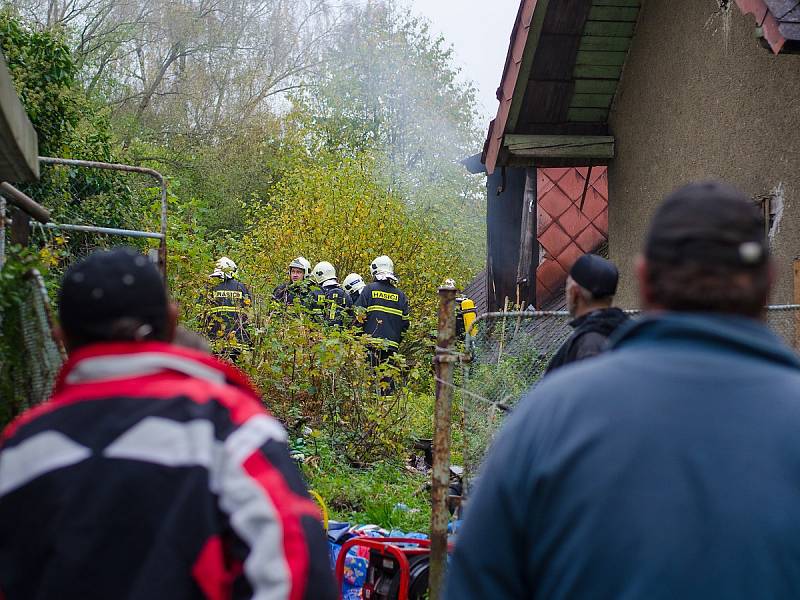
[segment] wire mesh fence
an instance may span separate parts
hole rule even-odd
[[[0,358],[0,373],[2,377],[2,398],[3,420],[8,420],[22,411],[43,401],[48,397],[65,357],[63,349],[53,336],[53,331],[49,298],[42,278],[38,271],[31,270],[20,276],[15,283],[19,292],[16,296],[16,301],[2,313],[3,331],[15,334],[15,338],[5,340]]]
[[[45,249],[51,270],[61,271],[71,263],[98,248],[124,244],[135,246],[145,253],[151,253],[153,260],[158,262],[164,273],[166,268],[166,241],[167,191],[163,175],[151,169],[128,165],[55,158],[40,157],[42,179],[28,190],[32,198],[51,212],[52,220],[46,223],[34,223],[32,229],[34,244]]]
[[[52,296],[63,274],[72,264],[99,248],[123,244],[134,246],[157,262],[166,277],[166,257],[167,190],[163,175],[151,169],[128,165],[57,158],[40,157],[40,180],[2,194],[14,208],[0,201],[0,261],[4,277],[0,300],[0,423],[46,398],[63,360],[62,351],[53,339],[50,318],[48,292]],[[32,255],[47,269],[45,279],[36,271],[24,271],[24,264]],[[7,198],[12,191],[19,197]],[[37,217],[34,221],[23,210]],[[8,224],[11,237],[6,239]]]
[[[472,360],[465,364],[456,381],[456,392],[462,409],[463,439],[462,451],[467,485],[477,475],[481,464],[494,436],[511,410],[524,394],[541,379],[551,358],[572,332],[569,323],[572,319],[566,311],[527,311],[523,312],[491,313],[481,316],[467,344]],[[769,327],[791,347],[800,352],[800,305],[775,305],[767,308],[767,322]],[[625,311],[635,318],[639,311]]]

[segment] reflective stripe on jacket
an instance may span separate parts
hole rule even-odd
[[[220,342],[224,345],[229,345],[239,347],[247,347],[250,342],[250,337],[246,328],[248,323],[248,314],[252,305],[252,296],[247,286],[233,278],[229,278],[219,282],[210,289],[205,300],[206,304],[211,304],[204,310],[204,324],[206,332],[211,342]]]
[[[373,337],[381,339],[391,348],[397,350],[403,334],[409,326],[409,305],[406,295],[393,284],[387,281],[376,281],[366,286],[362,291],[356,303],[356,307],[360,307],[366,310],[366,319],[362,325],[363,331]]]
[[[349,294],[337,285],[314,289],[310,294],[310,304],[312,312],[323,322],[329,325],[342,326],[349,323],[351,319],[351,315],[352,301]]]

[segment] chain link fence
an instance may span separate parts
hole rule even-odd
[[[166,182],[160,173],[152,169],[129,165],[58,158],[40,157],[41,179],[30,191],[31,197],[52,212],[52,220],[45,223],[33,223],[32,241],[47,251],[46,258],[50,263],[51,270],[62,271],[71,263],[99,248],[123,244],[135,246],[144,253],[148,253],[166,276],[166,259],[167,195]]]
[[[0,396],[0,424],[12,418],[23,410],[47,398],[63,360],[63,352],[53,338],[49,304],[64,272],[75,262],[99,248],[123,244],[135,246],[144,254],[148,254],[166,276],[167,189],[163,175],[151,169],[128,165],[57,158],[40,157],[40,181],[15,189],[3,190],[0,202],[0,268],[9,260],[0,289]],[[37,271],[23,271],[25,261],[35,254],[38,263],[47,269],[44,279]]]
[[[528,311],[524,312],[490,313],[479,318],[466,344],[473,359],[464,366],[456,381],[456,392],[462,409],[463,441],[462,451],[467,483],[477,474],[489,445],[508,414],[519,400],[542,376],[551,358],[572,332],[569,323],[572,319],[566,311]],[[767,322],[771,329],[796,351],[800,350],[800,305],[777,305],[768,307]],[[639,311],[627,311],[634,318]]]
[[[14,336],[3,341],[0,357],[0,369],[2,397],[2,420],[6,421],[22,411],[43,401],[49,396],[57,375],[66,356],[62,346],[53,337],[52,317],[49,299],[42,276],[35,270],[30,270],[19,277],[15,283],[18,291],[14,301],[0,316],[4,323],[3,331]]]

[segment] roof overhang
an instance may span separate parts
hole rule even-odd
[[[638,16],[640,0],[521,0],[498,93],[499,104],[497,116],[490,126],[483,157],[487,173],[492,173],[497,165],[564,166],[607,164],[613,157],[613,139],[609,139],[608,116]],[[509,144],[507,137],[528,135],[526,147],[519,147],[519,137]]]
[[[637,23],[641,0],[521,0],[511,37],[500,86],[497,92],[499,103],[497,115],[490,125],[482,157],[488,175],[498,166],[570,166],[608,163],[613,157],[613,138],[609,142],[608,118]],[[757,33],[774,53],[800,50],[800,2],[796,0],[736,0],[739,10],[756,18]],[[519,146],[520,136],[528,136],[525,148]]]
[[[39,176],[38,145],[37,135],[20,101],[2,53],[0,53],[0,181],[8,181],[21,183],[35,181]]]

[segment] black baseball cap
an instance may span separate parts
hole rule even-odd
[[[769,250],[763,213],[750,198],[731,186],[720,182],[710,181],[692,183],[678,189],[668,196],[657,210],[651,222],[644,249],[645,257],[650,261],[675,265],[680,265],[689,263],[737,268],[751,268],[761,266],[768,260]]]
[[[569,275],[577,284],[590,292],[594,298],[604,298],[612,296],[616,293],[619,278],[619,274],[615,265],[606,259],[596,254],[584,254],[575,262],[570,271]]]
[[[151,327],[155,338],[160,338],[166,330],[168,307],[166,290],[162,277],[155,265],[146,257],[132,248],[120,247],[114,249],[96,251],[70,268],[64,276],[58,299],[59,321],[66,334],[78,339],[104,341],[113,339],[110,326],[120,319],[129,318],[140,320]]]

